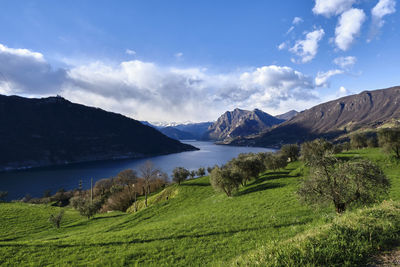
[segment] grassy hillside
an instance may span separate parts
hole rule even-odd
[[[48,221],[49,216],[58,212],[59,208],[41,205],[33,205],[18,203],[0,203],[0,265],[44,265],[48,264],[61,265],[176,265],[214,265],[232,263],[238,256],[243,255],[240,262],[248,265],[248,255],[253,255],[268,244],[285,241],[333,222],[336,216],[332,207],[314,210],[299,203],[295,194],[301,176],[295,176],[300,163],[296,162],[290,164],[286,169],[278,172],[267,172],[258,179],[239,191],[235,197],[229,198],[223,194],[215,193],[209,184],[208,177],[201,178],[185,182],[181,186],[173,185],[170,190],[175,193],[167,200],[161,197],[150,207],[133,214],[114,212],[98,215],[90,221],[80,216],[75,210],[66,209],[65,219],[60,229],[53,228]],[[343,158],[358,156],[369,157],[381,163],[392,182],[391,199],[400,200],[400,165],[383,161],[387,158],[376,149],[367,149],[342,154]]]

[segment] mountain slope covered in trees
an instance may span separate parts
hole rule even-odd
[[[398,124],[400,121],[400,87],[392,87],[392,88],[369,91],[365,91],[358,94],[344,97],[318,105],[307,110],[301,112],[291,119],[267,131],[260,136],[253,138],[245,138],[234,140],[231,144],[251,145],[262,146],[278,146],[285,143],[295,143],[313,139],[319,137],[324,137],[331,140],[348,133],[362,129],[374,129],[384,125],[393,124]]]
[[[61,97],[52,97],[37,99],[33,99],[16,96],[6,96],[0,95],[0,152],[0,169],[41,166],[67,163],[122,158],[132,158],[194,150],[194,147],[169,138],[156,130],[137,121],[122,115],[83,105],[75,104]]]

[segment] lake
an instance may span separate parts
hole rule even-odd
[[[175,167],[184,167],[190,170],[196,170],[200,167],[205,167],[224,164],[241,153],[255,152],[253,153],[275,151],[274,149],[251,147],[241,147],[220,145],[216,145],[212,142],[192,141],[181,141],[194,146],[200,149],[200,150],[139,159],[112,160],[48,167],[17,171],[13,171],[0,173],[0,191],[9,191],[8,200],[21,198],[27,194],[36,197],[42,196],[45,190],[51,190],[53,195],[58,189],[63,188],[67,190],[78,188],[79,182],[81,179],[84,189],[90,188],[90,181],[92,177],[94,181],[104,178],[113,177],[121,171],[127,169],[136,169],[148,160],[152,161],[155,166],[170,175]]]

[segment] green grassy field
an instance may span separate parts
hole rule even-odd
[[[293,162],[286,169],[276,172],[267,172],[242,189],[232,199],[213,191],[207,177],[187,181],[180,186],[172,185],[174,196],[133,214],[114,212],[96,215],[91,221],[81,217],[77,211],[67,208],[64,219],[60,229],[55,229],[48,221],[49,216],[58,212],[59,208],[42,205],[33,205],[21,203],[0,203],[0,265],[29,265],[33,266],[52,265],[166,265],[183,266],[245,264],[251,264],[251,257],[263,250],[266,246],[286,241],[334,222],[337,217],[332,207],[315,210],[301,204],[298,200],[295,192],[302,177],[294,175],[301,162]],[[386,157],[380,153],[377,148],[343,153],[342,157],[369,157],[380,164],[392,182],[390,199],[400,201],[400,164],[393,162],[388,162]]]

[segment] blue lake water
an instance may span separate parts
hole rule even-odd
[[[127,169],[138,169],[139,166],[148,160],[152,161],[153,165],[170,175],[175,167],[181,166],[193,171],[201,167],[205,167],[223,164],[241,153],[255,152],[253,153],[274,151],[273,149],[250,147],[241,147],[217,145],[211,142],[191,141],[183,141],[200,149],[199,151],[192,151],[140,159],[113,160],[107,161],[83,163],[18,171],[6,172],[0,173],[0,191],[9,191],[8,200],[21,198],[27,194],[36,197],[42,196],[45,190],[50,190],[54,193],[61,188],[68,190],[77,188],[81,179],[84,189],[90,188],[90,178],[96,181],[103,178],[113,177],[121,171]]]

